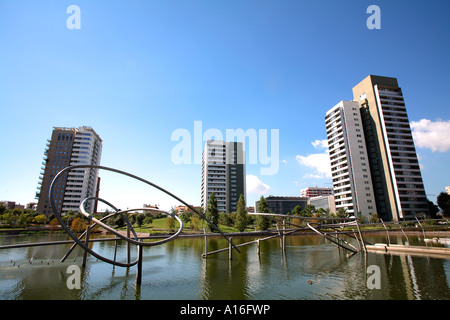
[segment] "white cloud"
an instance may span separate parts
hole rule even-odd
[[[305,174],[302,178],[311,178],[320,179],[331,178],[331,169],[328,151],[328,144],[327,140],[316,140],[311,143],[317,149],[325,149],[325,153],[310,154],[306,156],[297,155],[296,158],[300,165],[315,169],[314,172]]]
[[[316,140],[311,144],[317,149],[321,149],[325,148],[326,149],[328,148],[328,144],[327,140]]]
[[[246,183],[247,193],[257,194],[259,195],[268,193],[270,189],[270,187],[262,182],[257,176],[253,175],[247,175],[246,178]]]
[[[303,177],[308,178],[318,178],[322,179],[327,178],[331,178],[331,169],[329,157],[328,150],[324,153],[314,154],[310,154],[307,156],[303,156],[297,155],[296,158],[300,165],[315,169],[315,172],[307,174]]]
[[[419,121],[411,121],[411,127],[413,136],[416,147],[421,148],[430,148],[433,152],[437,151],[444,152],[450,150],[450,121],[433,121],[426,119],[422,119]]]

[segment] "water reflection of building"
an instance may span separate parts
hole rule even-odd
[[[387,254],[371,253],[367,255],[366,268],[371,265],[376,265],[380,267],[381,290],[374,289],[370,290],[370,299],[409,300],[440,299],[448,299],[450,294],[450,260],[425,256],[398,254]],[[404,239],[400,236],[394,237],[391,236],[392,243],[397,243],[401,244]]]

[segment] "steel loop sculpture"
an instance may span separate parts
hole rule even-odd
[[[176,214],[158,209],[151,209],[154,211],[159,211],[177,220],[180,226],[177,232],[165,239],[152,242],[145,242],[139,238],[125,214],[129,212],[140,210],[149,210],[146,208],[142,208],[122,210],[119,209],[109,202],[101,198],[92,196],[85,198],[79,205],[80,212],[93,224],[89,224],[84,232],[78,237],[73,233],[64,221],[61,213],[58,209],[55,203],[53,192],[59,178],[69,171],[76,169],[90,169],[105,170],[124,175],[142,182],[155,188],[163,192],[182,203],[202,218],[216,230],[239,252],[239,250],[232,242],[215,224],[210,221],[200,212],[175,195],[149,181],[134,175],[127,172],[108,167],[93,165],[74,165],[65,168],[56,175],[51,184],[49,191],[50,204],[56,217],[63,228],[66,232],[75,242],[63,258],[62,261],[70,254],[76,245],[78,245],[93,256],[105,262],[118,266],[125,267],[129,267],[142,262],[142,247],[153,246],[159,245],[173,240],[183,231],[183,222]],[[136,261],[124,263],[109,259],[97,253],[88,247],[88,241],[90,229],[97,225],[121,239],[129,243],[137,246],[138,253]],[[85,211],[85,203],[92,200],[100,201],[112,208],[114,212],[100,219],[95,218],[91,213]],[[127,236],[116,230],[105,223],[105,220],[119,214],[124,220],[129,230],[133,233],[133,237]],[[85,242],[81,239],[85,237]]]

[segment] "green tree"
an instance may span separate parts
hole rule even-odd
[[[298,206],[295,206],[293,210],[291,211],[291,215],[303,216],[303,210],[300,205],[296,205]]]
[[[336,212],[336,214],[335,214],[337,218],[346,218],[348,214],[346,209],[341,207],[342,208],[339,208]]]
[[[129,221],[132,225],[136,223],[137,215],[140,215],[137,213],[133,213],[135,214],[130,214],[128,215],[128,219]]]
[[[437,204],[443,211],[443,216],[446,217],[450,217],[450,195],[444,192],[441,192],[437,198]]]
[[[437,214],[439,211],[439,207],[432,202],[433,201],[427,200],[428,202],[428,206],[430,213],[431,218],[434,219],[435,219]]]
[[[200,230],[200,229],[202,225],[202,219],[197,215],[196,215],[191,218],[191,226],[192,230],[196,230],[194,231]]]
[[[180,215],[180,217],[184,224],[189,224],[187,223],[191,222],[192,213],[189,211],[183,211]]]
[[[23,227],[25,227],[29,225],[29,223],[33,222],[33,218],[31,214],[23,212],[19,215],[17,220],[19,225]]]
[[[2,203],[0,203],[0,215],[2,215],[7,211],[7,207]]]
[[[85,220],[79,217],[76,217],[72,222],[70,227],[71,231],[78,233],[84,232],[86,230],[87,226],[87,224]]]
[[[39,224],[43,224],[47,221],[47,217],[45,215],[41,214],[36,216],[35,216],[32,221],[35,223]]]
[[[303,215],[307,217],[312,217],[316,211],[315,206],[310,204],[306,205],[306,206],[303,211],[304,212]]]
[[[245,201],[243,195],[241,194],[237,204],[237,209],[235,226],[238,230],[239,232],[243,232],[245,229],[247,225],[248,221],[247,217],[248,215],[247,213]]]
[[[217,200],[214,193],[211,193],[209,197],[208,205],[207,206],[205,215],[207,219],[215,225],[217,226],[218,224],[219,215],[217,205]],[[216,231],[214,227],[213,226],[209,224],[209,229],[212,233]]]
[[[151,216],[145,216],[144,221],[143,219],[143,224],[150,224],[154,221],[153,220]]]
[[[369,222],[372,223],[376,223],[380,222],[380,220],[379,216],[377,212],[374,212],[370,214]]]
[[[173,231],[175,229],[176,225],[176,220],[170,216],[169,216],[166,221],[167,225],[167,227],[171,230],[169,231]]]
[[[270,227],[271,223],[270,218],[269,218],[265,216],[260,216],[258,215],[256,219],[256,223],[258,231],[259,230],[266,230]],[[266,199],[262,196],[261,196],[258,204],[257,211],[259,213],[270,213]]]
[[[316,215],[318,217],[323,217],[327,216],[327,211],[323,208],[319,208],[318,210],[317,208]]]
[[[141,227],[144,222],[144,221],[146,218],[144,214],[136,214],[135,218],[135,222],[139,228],[140,227]],[[131,221],[130,222],[131,224]]]
[[[222,225],[228,226],[232,226],[233,225],[233,221],[230,214],[226,213],[227,212],[222,212],[219,216],[219,223]]]
[[[116,214],[116,215],[110,218],[112,222],[112,225],[117,226],[119,228],[124,227],[126,224],[124,219],[121,214]]]

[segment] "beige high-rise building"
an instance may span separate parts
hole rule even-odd
[[[353,88],[354,100],[359,102],[364,131],[366,145],[376,204],[376,210],[380,217],[394,221],[424,213],[429,213],[427,200],[423,182],[401,88],[399,86],[396,78],[370,75]]]
[[[100,165],[100,161],[102,149],[102,140],[92,128],[83,126],[78,128],[67,128],[55,127],[45,149],[40,178],[36,199],[38,199],[37,211],[46,215],[53,213],[50,203],[49,196],[49,190],[52,182],[57,173],[68,166],[81,164]],[[78,169],[69,171],[59,178],[53,192],[56,208],[63,214],[71,210],[78,212],[80,202],[88,197],[97,195],[98,180],[98,169]],[[94,201],[88,201],[85,207],[88,212],[92,212],[95,207]]]

